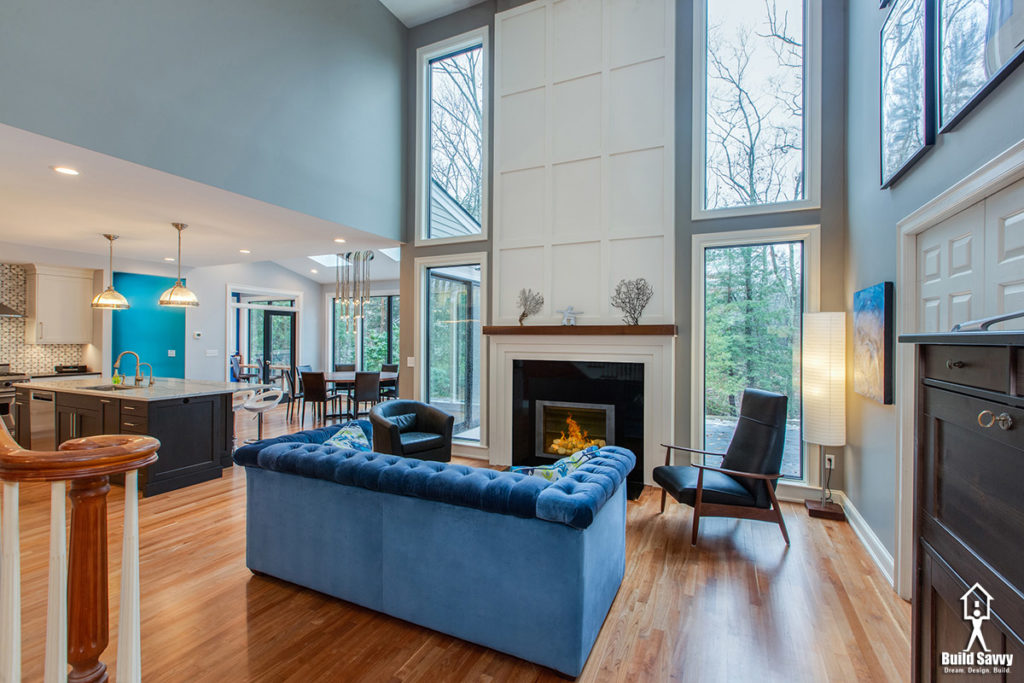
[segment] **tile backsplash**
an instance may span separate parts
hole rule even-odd
[[[55,365],[62,364],[82,364],[84,356],[84,345],[72,344],[59,344],[29,345],[25,343],[25,318],[0,318],[0,363],[10,363],[12,371],[33,374],[43,374],[52,373]],[[23,266],[15,264],[0,264],[0,301],[20,312],[24,313],[26,304],[26,272]]]

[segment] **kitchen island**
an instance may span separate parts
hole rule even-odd
[[[125,385],[114,385],[95,377],[71,379],[36,379],[16,385],[16,403],[27,406],[33,401],[51,399],[54,405],[53,416],[56,445],[75,438],[104,434],[144,434],[153,436],[161,442],[158,462],[140,471],[140,489],[146,497],[220,477],[223,468],[230,466],[234,432],[232,397],[234,392],[259,388],[255,385],[234,382],[157,378],[153,385],[134,386],[128,377]],[[16,422],[16,439],[24,448],[31,448],[32,410],[18,410]]]

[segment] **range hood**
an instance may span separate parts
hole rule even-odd
[[[19,313],[12,308],[0,302],[0,317],[20,318],[24,316],[20,313]]]

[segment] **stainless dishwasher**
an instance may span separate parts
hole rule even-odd
[[[52,451],[56,449],[55,436],[55,395],[51,391],[31,390],[30,397],[31,450]]]

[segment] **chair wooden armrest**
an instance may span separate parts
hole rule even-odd
[[[698,469],[714,471],[731,476],[736,476],[759,480],[770,481],[777,480],[783,476],[781,473],[777,474],[770,474],[750,473],[710,466],[696,464],[691,466]]]
[[[671,465],[671,455],[673,450],[710,455],[721,457],[725,457],[725,454],[696,449],[681,447],[669,444],[662,443],[661,446],[666,448],[666,455],[665,464],[666,466]]]

